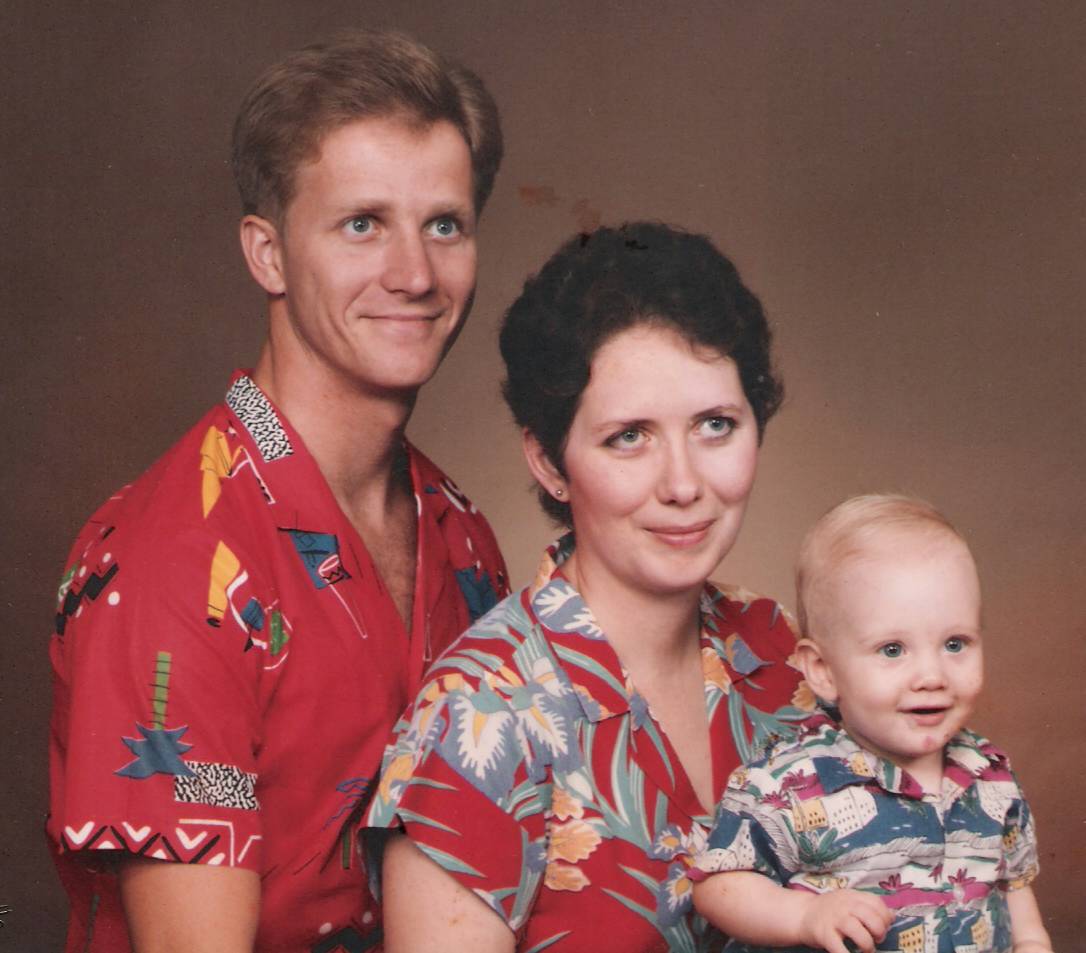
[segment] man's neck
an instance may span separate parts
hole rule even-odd
[[[354,521],[357,513],[377,514],[390,508],[398,498],[410,493],[410,480],[405,467],[405,430],[415,403],[415,393],[377,393],[365,390],[318,361],[293,349],[285,353],[266,343],[253,372],[253,379],[285,416],[310,452],[344,512]]]
[[[416,553],[416,513],[404,432],[415,402],[415,394],[383,394],[364,390],[328,366],[295,349],[280,350],[267,343],[253,372],[254,381],[284,414],[313,457],[345,516],[354,526],[367,549],[408,630],[412,628]]]

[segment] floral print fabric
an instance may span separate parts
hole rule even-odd
[[[688,871],[712,821],[700,807],[671,743],[634,687],[585,602],[557,567],[573,548],[569,536],[550,552],[535,586],[511,596],[471,627],[437,663],[386,753],[382,775],[367,822],[372,826],[402,825],[419,847],[502,917],[516,933],[520,951],[695,951],[719,948],[720,939],[692,909]],[[714,791],[721,792],[730,770],[772,741],[792,734],[813,700],[790,661],[795,636],[776,602],[707,585],[703,593],[701,646],[713,762]]]
[[[1027,885],[1037,874],[1037,853],[1031,814],[1004,754],[984,739],[968,731],[959,732],[947,747],[943,786],[940,796],[927,795],[907,772],[859,747],[833,720],[820,713],[803,725],[798,740],[779,743],[765,758],[732,774],[715,825],[693,875],[697,880],[716,870],[755,870],[791,888],[820,893],[845,887],[876,893],[898,915],[878,950],[917,953],[986,953],[1011,949],[1005,890]],[[753,947],[732,942],[728,952],[753,951]]]

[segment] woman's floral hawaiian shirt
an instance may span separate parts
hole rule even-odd
[[[719,948],[720,938],[692,909],[689,869],[713,819],[702,810],[669,740],[634,687],[584,601],[556,567],[573,548],[568,536],[549,552],[535,585],[505,600],[468,630],[432,668],[427,683],[398,726],[395,742],[386,751],[383,774],[366,823],[377,828],[402,824],[419,847],[504,919],[517,935],[519,951],[698,951]],[[791,734],[814,700],[790,661],[795,635],[777,603],[707,584],[703,593],[701,646],[716,798],[722,793],[731,770],[774,740]]]

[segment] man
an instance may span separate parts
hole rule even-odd
[[[68,951],[358,951],[380,943],[379,923],[346,819],[369,795],[388,730],[419,684],[425,664],[506,590],[504,566],[486,521],[437,468],[405,441],[404,431],[420,387],[431,377],[467,317],[476,279],[475,227],[500,162],[501,138],[495,105],[476,77],[401,35],[360,31],[302,51],[266,71],[246,97],[235,127],[233,160],[244,211],[239,237],[250,272],[268,295],[269,333],[254,371],[236,373],[225,399],[139,480],[104,504],[78,538],[60,589],[52,658],[55,674],[49,831],[72,906]]]

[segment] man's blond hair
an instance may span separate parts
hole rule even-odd
[[[438,121],[449,121],[463,135],[471,153],[475,210],[480,212],[491,191],[502,156],[503,144],[497,107],[480,79],[472,72],[402,33],[394,31],[355,29],[297,51],[267,69],[250,88],[241,105],[233,133],[232,164],[244,214],[258,214],[278,224],[293,195],[295,174],[301,162],[316,159],[324,136],[349,122],[370,118],[401,118],[410,125],[427,127]]]

